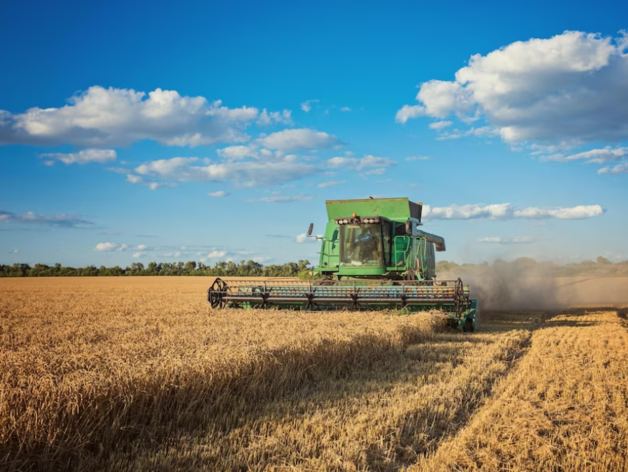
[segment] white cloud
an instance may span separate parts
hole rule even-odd
[[[300,201],[304,201],[311,200],[313,196],[308,195],[284,196],[276,196],[268,197],[264,197],[257,199],[250,199],[246,201],[253,202],[257,201],[269,203],[288,203]]]
[[[526,244],[534,242],[534,239],[528,236],[520,236],[518,237],[511,237],[507,238],[497,237],[486,237],[478,239],[478,242],[484,243],[497,244]]]
[[[613,167],[605,167],[598,170],[598,174],[615,174],[628,173],[628,163],[624,163],[626,164],[619,164]]]
[[[19,249],[15,249],[11,251],[8,252],[11,254],[16,254],[20,253],[20,250]]]
[[[135,171],[138,175],[183,182],[188,181],[223,182],[234,182],[244,186],[274,185],[300,179],[321,172],[316,166],[302,161],[295,155],[279,155],[253,161],[212,163],[199,164],[199,159],[195,157],[178,157],[152,161],[137,167]]]
[[[426,156],[411,156],[404,159],[407,161],[418,161],[427,160],[430,158]]]
[[[611,148],[611,146],[600,149],[596,149],[565,156],[562,154],[555,154],[542,157],[543,160],[559,161],[564,162],[578,160],[586,160],[590,163],[602,163],[611,162],[628,158],[628,147]]]
[[[176,184],[165,182],[159,182],[146,179],[140,176],[128,173],[126,177],[127,182],[144,185],[150,188],[150,190],[155,190],[161,187],[176,187]]]
[[[428,205],[424,205],[423,210],[423,217],[426,219],[490,219],[495,220],[520,219],[545,219],[549,218],[564,219],[580,219],[593,217],[602,215],[604,211],[600,205],[593,205],[569,207],[548,207],[544,208],[530,207],[519,210],[509,203],[502,204],[482,205],[478,204],[458,205],[453,205],[446,207],[431,207]]]
[[[425,114],[432,117],[443,118],[453,113],[470,120],[483,116],[491,125],[499,129],[500,136],[508,142],[525,141],[574,142],[623,140],[628,138],[628,56],[628,41],[625,35],[615,39],[574,31],[569,31],[548,39],[533,39],[515,42],[483,56],[478,54],[471,57],[469,64],[456,72],[454,82],[433,80],[423,83],[417,96],[420,105],[402,107],[397,114],[397,121],[402,122]]]
[[[437,121],[439,122],[430,123],[429,126],[430,129],[439,130],[451,126],[453,123],[450,121]]]
[[[281,112],[267,112],[266,108],[264,108],[261,113],[256,123],[261,126],[265,126],[270,125],[274,123],[280,123],[290,125],[292,124],[291,111],[285,109]]]
[[[209,197],[216,198],[220,198],[230,195],[225,191],[218,191],[214,192],[210,192],[207,194]]]
[[[120,252],[128,250],[129,248],[128,244],[120,244],[109,242],[105,242],[103,243],[99,243],[95,246],[94,251],[101,252],[111,252],[115,251]]]
[[[47,226],[70,228],[78,228],[91,226],[95,223],[83,219],[80,215],[70,214],[46,215],[40,214],[33,212],[28,212],[21,214],[0,210],[0,223],[13,223],[36,224]]]
[[[325,182],[318,184],[318,187],[321,188],[326,188],[338,185],[344,184],[347,182],[343,180],[344,181],[331,181]]]
[[[515,210],[514,215],[517,218],[523,218],[542,219],[546,218],[569,219],[580,219],[593,217],[602,215],[604,212],[603,208],[599,205],[593,205],[581,206],[583,205],[570,208],[539,208],[531,207],[520,210]]]
[[[370,168],[376,167],[381,168],[390,167],[396,165],[396,162],[386,157],[376,157],[371,155],[367,155],[361,158],[345,157],[334,157],[328,160],[327,163],[328,167],[338,169],[342,168],[347,169],[354,169],[359,171]],[[375,173],[379,173],[383,172],[383,170],[377,170]],[[374,171],[369,171],[368,173],[374,173]]]
[[[225,159],[232,160],[243,159],[248,157],[253,158],[258,158],[259,154],[258,150],[254,146],[244,145],[238,145],[234,146],[231,146],[220,149],[217,150],[217,154],[221,157]]]
[[[243,130],[259,116],[257,108],[245,107],[232,109],[222,106],[220,101],[208,102],[206,98],[181,96],[178,92],[158,89],[147,94],[128,89],[105,88],[94,85],[85,92],[70,99],[69,104],[60,108],[32,108],[21,114],[14,114],[0,110],[0,143],[16,143],[32,145],[55,144],[70,144],[92,146],[120,146],[147,139],[154,140],[167,145],[192,146],[222,142],[240,142],[249,139]]]
[[[177,258],[181,256],[181,252],[167,252],[169,253],[164,253],[160,255],[161,257],[168,258]]]
[[[310,112],[312,108],[311,104],[319,102],[319,100],[317,99],[311,99],[313,100],[308,100],[300,104],[302,110],[307,113],[309,113],[309,110]]]
[[[395,119],[397,123],[406,123],[410,119],[417,118],[421,116],[425,116],[425,107],[418,105],[413,106],[405,105],[396,113]]]
[[[107,149],[87,149],[74,153],[46,153],[38,155],[41,158],[50,159],[44,163],[47,165],[53,165],[55,160],[60,161],[67,165],[76,163],[77,164],[82,165],[93,162],[103,163],[115,161],[117,157],[115,150]]]
[[[136,252],[132,254],[132,258],[141,258],[145,257],[146,253],[144,252]]]
[[[226,256],[227,252],[223,250],[214,250],[205,256],[209,259],[216,259],[221,258]]]
[[[137,246],[137,249],[140,251],[144,251],[148,249],[148,246],[145,244],[141,244]]]
[[[342,145],[342,142],[335,136],[322,132],[306,128],[299,129],[289,129],[273,133],[257,140],[263,146],[270,149],[276,149],[282,151],[290,151],[316,149],[325,149],[334,148]]]
[[[350,112],[352,108],[344,106],[346,107],[341,107],[340,110],[342,112]]]

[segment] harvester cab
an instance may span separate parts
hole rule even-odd
[[[435,265],[435,253],[446,250],[444,238],[420,230],[423,204],[411,202],[406,198],[370,199],[360,200],[335,200],[326,202],[328,219],[324,235],[316,238],[321,241],[319,264],[313,271],[320,279],[313,281],[283,281],[229,280],[216,279],[208,292],[208,300],[213,308],[233,307],[242,308],[276,308],[310,310],[331,310],[340,308],[358,310],[376,310],[396,308],[412,311],[436,309],[447,313],[452,325],[466,331],[478,329],[479,311],[477,300],[470,299],[469,288],[459,280],[436,280]],[[312,237],[313,223],[306,234]]]
[[[431,280],[435,278],[435,260],[434,251],[445,251],[445,242],[443,238],[420,230],[422,208],[422,204],[411,202],[405,199],[378,199],[327,201],[328,218],[318,266],[314,272],[325,278],[341,279],[346,278],[401,280]]]

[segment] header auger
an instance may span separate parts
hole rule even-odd
[[[411,202],[406,198],[386,199],[338,200],[326,202],[328,218],[324,236],[316,237],[322,242],[319,263],[313,272],[322,278],[314,281],[258,280],[228,280],[216,279],[208,291],[208,299],[212,307],[263,308],[277,307],[285,309],[316,310],[352,309],[357,310],[376,310],[396,308],[417,311],[436,309],[447,312],[453,325],[466,331],[477,329],[479,318],[478,301],[470,298],[469,289],[461,280],[436,280],[435,267],[435,251],[446,251],[444,238],[420,230],[422,204]],[[313,225],[309,225],[308,236],[312,235]]]

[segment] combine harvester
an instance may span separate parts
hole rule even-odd
[[[213,308],[272,308],[319,311],[343,309],[364,310],[401,309],[416,311],[435,309],[447,312],[453,326],[465,331],[478,329],[479,311],[477,300],[469,298],[469,288],[459,280],[436,280],[435,267],[435,251],[446,251],[444,238],[420,230],[421,222],[422,204],[411,202],[406,198],[339,200],[326,202],[328,220],[324,237],[315,237],[322,241],[319,264],[313,271],[322,278],[314,281],[294,280],[223,280],[218,277],[208,291],[208,300]],[[313,224],[308,229],[308,236],[312,236]]]

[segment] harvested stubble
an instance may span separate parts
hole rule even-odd
[[[469,426],[451,440],[442,444],[435,455],[420,462],[415,471],[462,470],[501,471],[564,471],[616,472],[628,470],[628,336],[626,319],[627,309],[576,309],[548,320],[544,328],[535,332],[527,355],[497,389],[493,398],[475,414]]]
[[[0,303],[0,451],[4,466],[9,469],[104,468],[112,452],[135,455],[134,443],[156,444],[202,427],[224,432],[236,427],[265,402],[278,398],[318,379],[343,375],[374,363],[412,343],[430,338],[443,324],[443,317],[436,314],[416,316],[387,316],[380,313],[301,313],[274,311],[208,311],[203,289],[208,285],[207,279],[70,279],[2,280]]]

